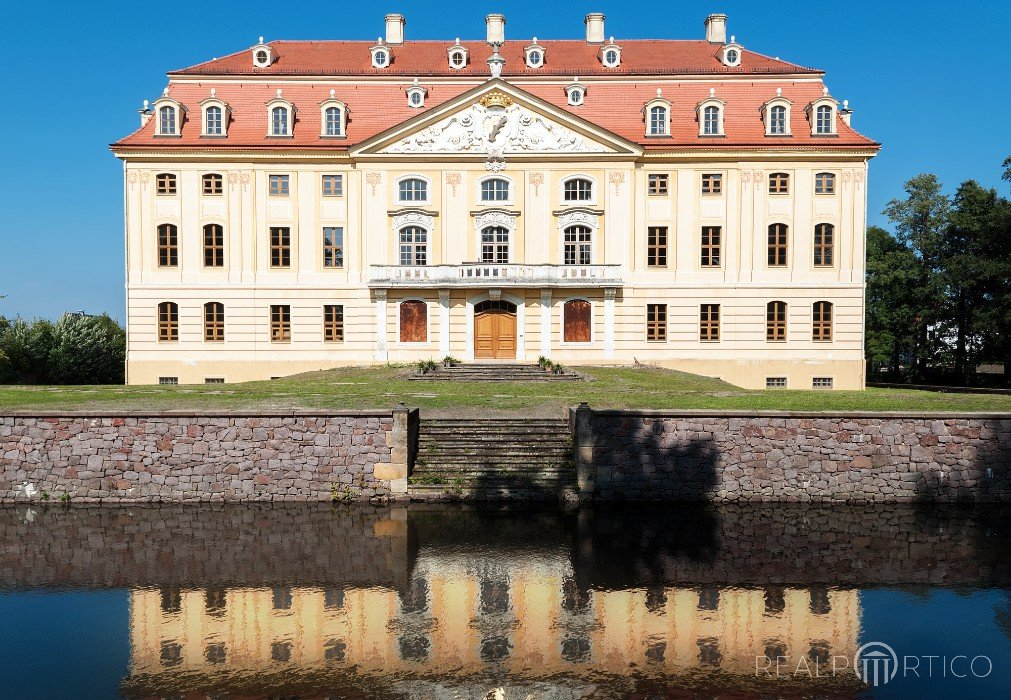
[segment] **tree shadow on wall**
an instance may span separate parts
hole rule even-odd
[[[983,502],[990,503],[1011,503],[1011,420],[984,420],[981,428],[967,427],[962,428],[969,442],[975,446],[975,457],[972,465],[967,469],[956,464],[962,456],[956,453],[946,455],[937,447],[941,461],[934,469],[917,474],[915,501],[930,503],[958,502],[963,503]],[[943,460],[950,460],[951,464],[945,464]]]

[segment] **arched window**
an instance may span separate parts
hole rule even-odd
[[[813,316],[812,339],[815,341],[832,341],[832,327],[833,303],[826,301],[818,301],[813,304]]]
[[[722,134],[721,123],[720,107],[713,105],[709,105],[704,108],[703,113],[703,129],[702,133],[705,135],[718,135]]]
[[[177,135],[177,111],[175,107],[170,105],[163,105],[159,110],[159,128],[158,133],[162,135]]]
[[[179,337],[178,318],[178,304],[171,302],[163,302],[158,305],[158,341],[178,341]]]
[[[289,111],[287,107],[281,106],[276,106],[271,109],[271,136],[287,136],[290,134],[289,127]]]
[[[510,184],[507,180],[500,178],[489,178],[481,182],[481,201],[490,202],[503,202],[509,200]]]
[[[400,331],[399,338],[400,342],[427,342],[427,304],[423,301],[416,301],[411,300],[401,302],[400,309],[399,327]]]
[[[655,105],[649,109],[649,135],[668,135],[668,111],[666,107],[659,105]]]
[[[169,173],[159,173],[156,177],[156,194],[161,195],[175,195],[177,192],[177,180],[176,175]]]
[[[772,301],[767,304],[767,341],[772,342],[786,341],[787,306],[785,302],[779,301]]]
[[[221,107],[214,105],[207,107],[205,111],[205,135],[221,135],[224,133],[223,126],[223,112]]]
[[[481,261],[485,263],[509,263],[509,231],[505,227],[497,226],[490,226],[482,229],[481,234]]]
[[[223,178],[221,174],[215,173],[208,173],[201,176],[201,191],[203,195],[221,195],[223,192]]]
[[[827,223],[816,224],[814,231],[813,252],[813,263],[815,267],[830,267],[834,265],[834,225]]]
[[[224,305],[219,302],[209,302],[204,304],[204,340],[208,342],[223,342],[225,338],[225,330]]]
[[[416,226],[409,226],[401,229],[399,233],[399,253],[400,265],[408,266],[415,265],[427,265],[427,232],[424,228]]]
[[[785,106],[781,105],[775,105],[770,109],[769,122],[769,134],[776,135],[785,135],[787,132],[787,110]]]
[[[329,136],[343,136],[341,108],[334,106],[326,108],[324,112],[324,135]]]
[[[789,228],[786,224],[778,223],[773,223],[768,228],[768,250],[767,263],[769,267],[782,267],[787,265],[788,259],[788,238]]]
[[[769,194],[789,194],[789,181],[790,177],[788,173],[777,172],[769,175]]]
[[[219,224],[205,224],[203,228],[204,267],[224,267],[223,226]]]
[[[593,197],[593,184],[590,180],[583,178],[573,178],[565,181],[563,189],[563,201],[591,201]]]
[[[563,306],[563,341],[567,343],[586,343],[591,342],[591,305],[589,301],[581,299],[574,299],[565,302]]]
[[[178,228],[173,224],[162,224],[157,227],[157,241],[158,267],[174,267],[178,266]]]
[[[425,180],[418,178],[407,178],[400,181],[398,187],[398,196],[400,202],[423,202],[428,200],[428,184]]]
[[[835,193],[835,188],[836,178],[834,173],[826,172],[822,172],[815,175],[815,194],[824,195],[830,195]]]
[[[589,265],[592,261],[592,233],[590,227],[578,225],[569,227],[564,230],[563,264],[568,265]]]
[[[829,105],[819,105],[816,110],[815,134],[829,134],[834,133],[833,114],[833,108]]]

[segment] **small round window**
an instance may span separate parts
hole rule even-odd
[[[461,52],[455,52],[451,54],[451,65],[458,67],[464,65],[464,54]]]
[[[386,65],[387,61],[387,54],[381,51],[380,52],[376,52],[375,57],[375,64],[381,66]]]
[[[529,64],[532,66],[539,66],[542,61],[542,54],[538,51],[532,51],[529,55]]]
[[[605,64],[609,66],[613,66],[617,65],[618,61],[618,52],[612,49],[605,52]]]
[[[569,92],[569,103],[573,105],[578,105],[582,104],[584,96],[583,91],[579,89],[575,89]]]
[[[415,106],[420,106],[422,103],[422,96],[420,92],[413,92],[410,96],[410,103]]]
[[[258,51],[256,54],[256,61],[261,64],[266,64],[268,60],[268,55],[266,51]]]
[[[735,49],[729,49],[726,54],[726,60],[728,64],[735,65],[739,62],[739,52]]]

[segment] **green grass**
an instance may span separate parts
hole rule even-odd
[[[311,408],[336,409],[388,408],[400,402],[441,413],[509,412],[543,415],[559,413],[566,407],[585,401],[595,408],[716,409],[822,411],[1011,412],[1011,396],[931,393],[911,390],[871,389],[864,391],[748,391],[714,379],[674,371],[643,367],[596,367],[574,368],[589,379],[583,382],[475,382],[407,381],[411,368],[386,366],[362,368],[339,368],[269,381],[219,385],[163,386],[0,386],[0,410],[161,410],[268,409]]]

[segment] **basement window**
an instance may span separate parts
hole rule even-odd
[[[206,377],[205,380],[205,384],[225,384],[225,379],[220,377]]]
[[[787,387],[787,377],[766,377],[766,389],[783,389]]]
[[[159,377],[158,382],[159,385],[178,385],[179,383],[178,377]]]
[[[814,377],[812,380],[812,389],[833,389],[833,377]]]

